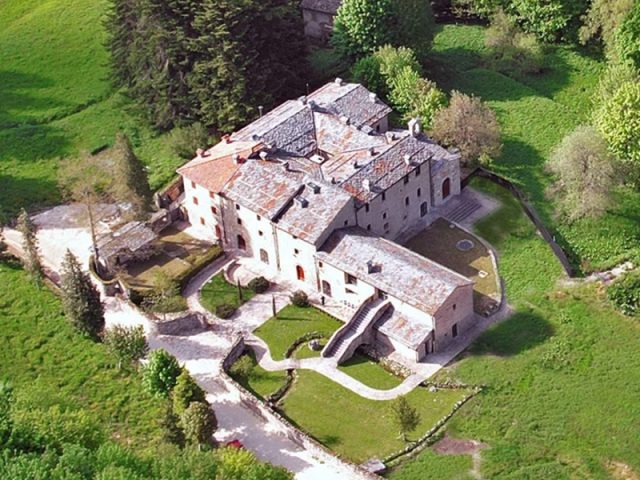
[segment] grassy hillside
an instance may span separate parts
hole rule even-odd
[[[79,150],[92,150],[113,141],[115,133],[121,129],[130,135],[138,153],[149,166],[152,185],[156,188],[169,179],[180,162],[169,150],[164,138],[156,136],[137,116],[128,100],[112,90],[109,83],[108,55],[103,45],[106,38],[102,23],[108,2],[104,0],[0,0],[0,123],[0,212],[14,214],[18,208],[52,203],[59,200],[55,167],[59,158],[76,154]]]

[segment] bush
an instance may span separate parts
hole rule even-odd
[[[615,33],[615,51],[618,58],[624,62],[631,62],[636,68],[640,68],[640,2],[636,1],[632,10],[628,13]]]
[[[497,157],[501,152],[500,129],[495,113],[477,97],[467,95],[454,91],[451,98],[450,105],[436,114],[432,133],[434,140],[448,147],[455,147],[459,149],[462,163],[468,165],[478,160],[482,156]]]
[[[309,301],[308,296],[304,291],[300,290],[298,290],[292,294],[290,298],[293,305],[304,308],[310,306],[310,302]]]
[[[207,148],[212,140],[207,129],[203,124],[197,122],[189,126],[176,128],[172,130],[168,136],[172,151],[177,155],[182,158],[190,160],[196,156],[196,150],[199,148]]]
[[[230,371],[232,376],[241,378],[246,379],[250,377],[255,367],[254,360],[248,355],[244,354],[231,366]]]
[[[177,378],[181,374],[181,369],[176,358],[163,349],[159,349],[151,352],[149,362],[143,370],[143,383],[150,393],[162,397],[167,398],[176,384]]]
[[[363,58],[357,61],[352,68],[352,76],[354,81],[363,85],[369,90],[378,94],[379,96],[386,97],[388,91],[385,78],[381,72],[381,66],[379,58],[375,54]]]
[[[137,326],[129,327],[116,325],[105,331],[103,338],[103,342],[107,348],[118,360],[118,369],[124,364],[130,364],[139,360],[147,354],[148,350],[148,346],[144,330],[142,326]]]
[[[393,85],[390,94],[390,101],[394,106],[402,115],[404,120],[407,121],[413,118],[420,118],[425,128],[430,128],[433,118],[438,111],[446,105],[446,97],[444,93],[438,89],[435,83],[420,77],[419,73],[409,67],[405,67],[392,81]]]
[[[248,287],[257,294],[265,293],[270,287],[270,282],[266,278],[262,277],[257,277],[253,279],[249,282]]]
[[[235,312],[236,311],[236,307],[234,305],[230,304],[223,304],[216,306],[215,311],[216,316],[222,319],[227,319],[231,317]]]
[[[176,415],[182,415],[182,414],[192,402],[202,402],[206,403],[206,393],[196,382],[187,370],[183,367],[182,371],[178,377],[172,393],[173,411]]]
[[[416,58],[414,51],[410,48],[402,47],[397,48],[390,45],[385,45],[377,50],[373,56],[378,60],[380,73],[384,79],[386,86],[386,94],[392,89],[394,79],[407,67],[421,75],[422,73],[422,68]]]
[[[608,297],[613,304],[625,314],[631,316],[636,316],[640,315],[640,269],[626,273],[615,281],[608,287],[607,292]]]
[[[186,439],[189,443],[200,446],[213,443],[213,435],[217,427],[217,420],[214,413],[209,404],[202,402],[192,402],[185,411],[181,414],[181,425]]]

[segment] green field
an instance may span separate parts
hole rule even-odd
[[[386,390],[394,388],[402,383],[402,379],[386,371],[377,363],[360,354],[356,354],[338,367],[341,370],[362,383],[375,389]]]
[[[37,289],[30,284],[25,274],[16,264],[0,262],[0,378],[10,381],[19,395],[17,400],[31,409],[44,408],[59,404],[64,409],[82,409],[91,413],[112,437],[139,450],[151,450],[161,443],[162,431],[158,423],[164,412],[164,403],[160,400],[150,397],[143,388],[138,373],[115,369],[115,360],[107,355],[104,347],[79,335],[63,317],[59,300],[47,288]]]
[[[203,286],[201,293],[201,299],[202,305],[210,311],[215,313],[217,307],[223,305],[233,305],[236,309],[256,295],[251,289],[241,286],[240,289],[242,292],[242,299],[240,299],[237,285],[233,285],[227,282],[223,273],[219,273]]]

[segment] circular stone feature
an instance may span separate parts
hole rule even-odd
[[[473,241],[466,239],[464,239],[457,242],[456,247],[459,250],[464,252],[469,251],[475,247],[473,246],[475,246]]]

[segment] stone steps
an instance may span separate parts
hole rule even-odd
[[[462,222],[471,215],[481,208],[480,204],[474,201],[468,200],[463,200],[454,208],[445,215],[446,218],[453,222],[458,223]]]

